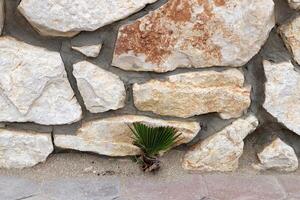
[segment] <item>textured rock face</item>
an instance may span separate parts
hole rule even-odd
[[[55,141],[55,145],[62,148],[73,149],[84,151],[94,152],[99,154],[111,156],[121,156],[136,155],[140,153],[140,149],[132,144],[132,134],[130,129],[128,126],[135,122],[140,122],[146,124],[150,126],[171,126],[176,128],[182,133],[181,137],[180,144],[190,142],[197,134],[200,130],[199,124],[195,122],[163,121],[165,120],[153,119],[148,117],[140,116],[133,116],[129,115],[125,116],[116,117],[85,123],[77,132],[75,136],[69,135],[55,135],[54,139]]]
[[[285,62],[276,64],[268,61],[264,61],[264,68],[267,80],[265,87],[265,101],[263,107],[280,122],[284,124],[285,126],[299,135],[300,135],[300,98],[300,75],[295,69],[291,62]]]
[[[164,6],[139,20],[131,24],[121,27],[116,45],[113,62],[114,66],[127,70],[164,72],[173,70],[179,67],[195,67],[197,68],[215,66],[241,66],[248,62],[260,49],[266,40],[270,31],[274,25],[274,4],[272,0],[210,0],[169,0]]]
[[[98,44],[97,45],[83,46],[79,47],[75,46],[72,46],[72,50],[73,49],[83,54],[88,57],[94,57],[94,58],[98,56],[101,50],[102,46],[102,44]]]
[[[273,169],[281,171],[285,171],[289,172],[294,171],[298,168],[298,161],[297,157],[293,148],[288,145],[278,138],[278,139],[274,140],[271,144],[264,148],[264,150],[258,154],[258,157],[261,164],[255,166],[255,168],[267,170],[265,169]]]
[[[280,33],[284,41],[286,46],[290,51],[292,53],[295,60],[299,65],[300,63],[300,16],[299,16],[286,24],[281,26],[279,30]]]
[[[0,168],[21,168],[30,167],[35,165],[46,160],[49,154],[53,152],[53,147],[51,138],[50,134],[45,134],[30,132],[23,132],[10,130],[0,129]]]
[[[288,0],[288,2],[291,8],[296,9],[300,9],[300,0]]]
[[[124,107],[125,103],[126,93],[125,88],[123,83],[118,76],[110,72],[106,71],[95,65],[85,61],[83,61],[73,65],[74,69],[73,73],[76,78],[78,87],[87,108],[90,112],[95,113],[104,112],[110,110],[115,110]]]
[[[71,123],[77,121],[81,118],[81,109],[69,84],[62,60],[59,53],[55,52],[51,52],[45,49],[20,42],[10,37],[2,37],[0,40],[0,55],[1,59],[0,64],[0,121],[13,122],[34,122],[47,125],[62,124]]]
[[[189,170],[212,171],[233,171],[237,169],[239,160],[243,152],[244,143],[243,140],[246,136],[255,130],[258,125],[258,120],[254,116],[250,116],[245,119],[239,119],[234,122],[223,130],[208,138],[194,147],[194,149],[188,152],[185,156],[183,162],[183,168]]]
[[[2,30],[4,25],[5,16],[5,12],[4,5],[5,7],[4,3],[4,0],[0,0],[0,36],[2,34]]]
[[[236,69],[231,69],[223,72],[210,71],[185,73],[169,76],[166,81],[152,80],[143,84],[135,84],[133,88],[134,103],[137,108],[143,111],[151,111],[158,114],[182,117],[186,118],[192,116],[215,112],[221,113],[223,119],[238,117],[250,106],[250,88],[243,87],[244,81],[243,73]]]
[[[157,0],[115,0],[111,1],[103,0],[73,0],[71,1],[67,0],[63,1],[59,0],[22,0],[18,8],[19,10],[35,29],[37,29],[42,35],[71,37],[82,31],[93,31],[101,27],[127,17],[128,16],[142,9],[147,4],[155,2]]]

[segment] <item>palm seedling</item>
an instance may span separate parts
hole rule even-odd
[[[140,148],[142,150],[142,154],[137,159],[141,164],[143,170],[148,172],[151,171],[157,171],[160,167],[160,162],[158,159],[159,154],[168,150],[175,145],[178,141],[179,136],[181,135],[175,128],[171,127],[151,127],[141,123],[133,123],[133,127],[130,128],[133,134],[133,144]]]

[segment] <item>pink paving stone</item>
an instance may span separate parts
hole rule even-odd
[[[124,199],[141,200],[215,200],[208,197],[207,192],[206,186],[203,180],[202,176],[198,175],[194,176],[195,175],[190,175],[183,177],[179,177],[175,180],[165,180],[157,179],[155,174],[153,178],[149,177],[132,178],[125,179],[123,185],[122,183],[122,188],[121,195]]]
[[[205,175],[204,177],[208,190],[208,196],[214,198],[222,200],[282,200],[286,198],[286,194],[281,186],[278,182],[275,177],[269,176],[247,175],[249,176],[237,175],[228,175],[217,174],[213,175]]]
[[[283,176],[278,176],[277,178],[279,182],[282,186],[286,193],[287,193],[288,197],[287,199],[289,200],[300,199],[300,177],[295,175],[281,175]]]

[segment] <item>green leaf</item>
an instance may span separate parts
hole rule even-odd
[[[181,134],[174,128],[172,127],[151,127],[146,125],[142,123],[133,123],[133,127],[129,127],[133,134],[132,139],[133,137],[133,144],[140,148],[144,153],[146,155],[152,157],[157,155],[162,151],[167,151],[179,141],[178,139]]]

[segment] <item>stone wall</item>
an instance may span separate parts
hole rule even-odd
[[[299,2],[283,0],[174,0],[117,0],[109,2],[101,0],[45,1],[27,0],[0,0],[0,21],[2,33],[0,42],[0,167],[5,168],[20,168],[29,167],[45,161],[50,154],[65,150],[75,150],[109,156],[128,156],[140,154],[140,150],[132,144],[130,130],[127,125],[137,121],[153,126],[173,126],[182,133],[179,145],[187,152],[183,159],[183,168],[189,170],[212,171],[235,171],[243,159],[252,164],[254,169],[262,170],[273,169],[281,171],[293,171],[297,169],[300,152],[299,102],[300,76],[298,70],[300,62],[300,33]]]

